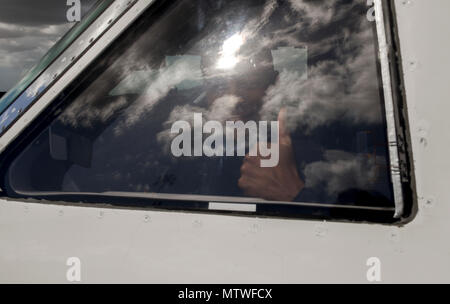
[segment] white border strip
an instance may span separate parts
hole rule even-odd
[[[383,7],[382,0],[374,0],[378,41],[379,45],[379,52],[382,76],[387,126],[391,169],[391,175],[393,186],[395,206],[395,218],[400,218],[403,213],[404,205],[400,171],[397,136],[395,117],[391,77],[390,73],[389,52],[389,48],[386,37]]]
[[[394,208],[390,207],[378,207],[364,206],[345,204],[326,204],[314,202],[297,202],[275,201],[269,201],[259,198],[232,196],[197,195],[189,194],[179,194],[144,192],[116,192],[112,191],[99,193],[89,192],[38,192],[18,191],[17,194],[33,197],[50,197],[79,196],[102,197],[112,197],[116,198],[120,197],[124,198],[164,200],[173,201],[196,202],[216,202],[232,204],[255,204],[276,205],[293,206],[308,207],[331,208],[367,210],[382,211],[394,211]]]
[[[231,211],[250,212],[256,212],[256,204],[242,204],[224,203],[210,202],[209,205],[208,209],[210,210],[225,211]]]

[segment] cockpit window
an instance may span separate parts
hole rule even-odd
[[[82,201],[92,195],[99,201],[115,197],[138,197],[149,205],[185,209],[207,209],[209,202],[257,204],[256,212],[264,214],[317,216],[327,218],[337,216],[354,209],[376,212],[392,219],[395,210],[382,82],[379,64],[376,25],[367,16],[368,7],[365,1],[347,0],[320,1],[292,0],[240,1],[180,0],[161,3],[152,7],[94,64],[66,97],[58,115],[23,151],[12,164],[8,174],[9,190],[21,196],[64,195],[66,200]]]

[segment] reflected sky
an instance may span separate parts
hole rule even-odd
[[[267,64],[278,73],[277,81],[266,89],[260,115],[263,119],[274,120],[281,105],[289,107],[291,127],[295,129],[299,125],[309,130],[336,120],[344,120],[350,123],[380,123],[383,119],[379,93],[373,25],[364,18],[365,6],[361,1],[309,1],[291,0],[287,2],[267,1],[264,6],[251,7],[239,14],[223,6],[222,15],[212,15],[211,23],[220,25],[201,30],[201,38],[189,42],[189,49],[162,57],[142,50],[153,49],[162,53],[175,52],[169,48],[162,50],[166,43],[159,40],[163,34],[169,36],[173,26],[169,26],[170,17],[157,23],[116,62],[105,73],[113,76],[99,78],[90,86],[96,88],[97,93],[93,94],[91,89],[79,98],[84,107],[73,106],[73,114],[66,110],[65,117],[70,121],[69,117],[96,117],[88,113],[105,92],[101,89],[110,85],[101,83],[113,78],[122,80],[111,92],[113,96],[119,93],[139,93],[140,97],[125,114],[126,126],[138,121],[143,112],[151,111],[156,103],[160,102],[174,88],[181,90],[189,82],[191,87],[223,77],[233,77],[233,73],[244,75],[258,72]],[[270,49],[271,55],[261,59],[258,52]],[[175,7],[170,14],[181,13]],[[154,46],[157,42],[163,46]],[[86,123],[84,118],[80,123]],[[120,97],[116,102],[121,103]]]
[[[87,14],[87,12],[94,4],[89,1],[82,5],[83,20],[73,26],[67,25],[61,27],[61,33],[67,32],[45,55],[23,78],[15,87],[2,98],[2,109],[7,108],[2,113],[0,117],[0,133],[3,133],[17,118],[23,112],[27,111],[31,104],[39,98],[40,94],[56,81],[57,77],[65,71],[76,57],[82,53],[89,45],[89,40],[93,37],[98,37],[110,25],[105,21],[116,18],[127,7],[126,2],[121,2],[98,19],[92,18],[91,17],[101,13],[109,5],[107,1],[102,2]],[[13,9],[20,7],[20,3],[13,4],[8,2],[6,5]],[[46,0],[41,5],[46,7],[57,0]],[[85,27],[91,24],[91,19],[95,20],[89,30],[83,31]],[[68,8],[60,5],[58,9],[64,8]],[[23,27],[21,31],[29,32]],[[32,19],[27,21],[32,23]]]
[[[298,168],[306,182],[306,186],[321,194],[311,200],[335,204],[343,192],[353,189],[378,192],[388,201],[393,201],[389,175],[383,104],[378,71],[374,24],[366,19],[367,6],[365,1],[338,0],[316,1],[299,0],[279,1],[176,1],[163,7],[161,16],[151,21],[147,18],[134,28],[134,32],[120,41],[116,48],[98,61],[98,70],[87,77],[80,91],[53,124],[61,136],[74,133],[92,142],[92,158],[88,167],[73,163],[64,169],[62,190],[91,191],[137,191],[242,196],[236,184],[242,159],[177,159],[171,156],[169,147],[173,137],[170,133],[171,124],[179,120],[192,121],[194,113],[202,113],[205,120],[275,121],[281,108],[287,108],[287,127],[295,146]],[[161,186],[158,181],[165,176],[176,176]]]

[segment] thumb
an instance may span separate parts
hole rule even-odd
[[[280,164],[283,164],[292,167],[292,164],[295,164],[295,161],[293,149],[291,137],[289,132],[287,128],[287,110],[283,106],[279,112],[278,116],[279,138],[279,152]]]
[[[278,117],[278,122],[279,134],[280,138],[289,137],[289,132],[288,132],[286,124],[287,124],[286,119],[287,112],[286,108],[283,107],[279,112]]]

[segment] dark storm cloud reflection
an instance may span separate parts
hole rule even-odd
[[[37,1],[23,0],[2,0],[0,6],[1,7],[0,14],[0,20],[2,23],[15,24],[21,26],[46,26],[67,23],[66,14],[68,8],[66,0],[41,0]],[[85,14],[97,0],[80,0],[82,13]]]
[[[67,9],[66,0],[41,0],[37,1],[21,0],[2,0],[0,3],[0,91],[6,91],[16,84],[25,73],[42,58],[42,57],[57,41],[61,37],[73,26],[73,23],[68,23],[66,16]],[[97,0],[81,0],[82,8],[82,15],[86,14]]]

